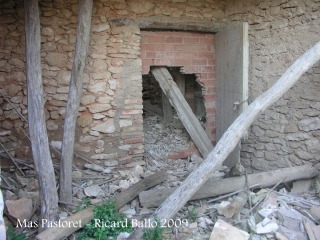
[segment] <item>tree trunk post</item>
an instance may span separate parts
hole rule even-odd
[[[45,121],[44,102],[42,76],[40,54],[40,30],[39,9],[37,0],[24,0],[25,10],[25,21],[26,43],[26,71],[28,95],[28,111],[29,129],[33,156],[39,182],[41,210],[40,219],[45,220],[40,222],[39,227],[40,231],[48,227],[48,222],[56,220],[58,208],[58,200],[54,170],[50,153],[46,126]]]
[[[64,129],[62,145],[60,176],[60,200],[67,203],[72,203],[72,163],[74,151],[74,144],[76,121],[80,104],[80,99],[82,94],[83,76],[86,63],[87,51],[89,44],[91,20],[93,0],[79,0],[78,5],[79,5],[78,20],[77,33],[76,46],[72,70],[67,104],[64,125]]]

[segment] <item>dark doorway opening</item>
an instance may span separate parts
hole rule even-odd
[[[198,151],[189,135],[180,120],[176,112],[163,92],[158,83],[151,73],[147,75],[143,75],[143,116],[145,143],[145,152],[156,159],[172,159],[187,158]],[[196,80],[196,76],[193,74],[182,74],[179,67],[170,67],[169,71],[189,105],[203,126],[206,121],[206,114],[202,92],[202,88]]]

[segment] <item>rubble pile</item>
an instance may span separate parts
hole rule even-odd
[[[177,152],[180,150],[186,149],[193,144],[190,137],[186,131],[183,127],[178,128],[170,124],[165,123],[162,117],[158,115],[148,114],[150,113],[145,112],[144,124],[144,128],[145,146],[144,144],[146,154],[151,155],[154,159],[158,159],[158,160],[167,158],[169,153]]]
[[[281,240],[320,240],[320,212],[319,183],[314,179],[307,179],[284,184],[280,182],[269,189],[253,187],[240,190],[214,198],[210,198],[188,202],[179,212],[173,220],[176,223],[183,222],[188,224],[176,224],[164,232],[165,237],[172,239],[194,240],[213,239],[237,240],[241,239],[262,240],[274,239]],[[150,154],[145,156],[145,165],[136,165],[131,170],[115,164],[111,166],[102,167],[93,163],[86,164],[84,170],[74,167],[73,176],[73,206],[61,209],[59,216],[61,220],[73,214],[76,208],[83,203],[84,199],[90,199],[91,203],[95,204],[116,196],[122,191],[129,188],[134,184],[145,178],[163,170],[169,174],[167,180],[159,184],[154,188],[171,188],[179,186],[188,175],[192,171],[204,160],[195,154],[187,159],[171,160],[158,160]],[[24,177],[13,168],[4,170],[1,175],[5,207],[5,226],[17,224],[17,220],[37,221],[38,217],[39,197],[39,189],[32,163],[26,160],[23,166],[19,162],[20,170],[24,173]],[[120,208],[121,212],[129,219],[143,220],[151,216],[156,209],[143,207],[137,198]],[[37,232],[37,228],[30,226],[18,230],[24,232],[29,239],[33,238]],[[228,168],[224,167],[216,175],[221,178],[228,172]]]

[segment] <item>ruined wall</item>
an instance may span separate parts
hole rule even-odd
[[[249,79],[249,103],[253,101],[256,97],[269,88],[293,62],[297,58],[320,39],[320,1],[316,0],[299,1],[295,0],[285,0],[280,1],[228,1],[226,8],[226,18],[233,21],[249,21],[250,64]],[[276,169],[278,167],[286,167],[310,163],[315,164],[319,169],[320,137],[320,65],[319,63],[303,76],[295,86],[291,89],[278,101],[255,121],[250,130],[249,138],[242,143],[242,163],[247,167],[252,167],[253,171],[260,170]]]
[[[180,23],[186,18],[189,24],[205,21],[220,27],[239,21],[249,21],[250,62],[249,83],[249,103],[270,86],[297,57],[319,40],[320,30],[320,0],[262,0],[223,1],[171,0],[164,1],[142,0],[118,0],[114,1],[98,0],[94,3],[91,38],[84,85],[84,89],[78,121],[76,149],[79,153],[98,163],[110,164],[110,160],[117,160],[117,164],[129,164],[142,159],[143,149],[141,78],[140,39],[140,30],[137,23],[144,17],[149,19],[163,17]],[[309,162],[315,163],[319,162],[320,116],[320,67],[318,65],[306,73],[297,85],[268,110],[255,122],[250,130],[248,139],[242,143],[242,161],[245,166],[253,171],[270,169]],[[42,44],[42,65],[47,114],[47,127],[50,140],[61,140],[62,127],[74,50],[77,15],[77,1],[40,0]],[[21,1],[11,0],[0,2],[0,83],[1,93],[9,99],[17,110],[27,117],[26,102],[24,23],[23,5]],[[26,145],[27,140],[20,128],[27,130],[27,125],[4,98],[0,96],[0,141],[17,154],[26,154],[28,147],[16,149],[16,145]]]
[[[145,31],[141,31],[141,48],[142,70],[142,74],[148,74],[151,66],[158,66],[181,67],[180,72],[184,74],[195,74],[197,82],[201,85],[204,101],[206,113],[206,120],[205,129],[208,136],[211,141],[215,141],[215,66],[214,43],[214,34],[197,33],[191,32]]]

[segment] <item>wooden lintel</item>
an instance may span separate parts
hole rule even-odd
[[[178,115],[185,128],[194,142],[198,148],[203,157],[205,158],[213,148],[213,145],[206,133],[202,127],[199,121],[194,114],[174,81],[167,68],[163,67],[158,67],[151,69],[151,71],[155,78],[158,82],[163,91],[169,99],[170,102],[177,112]]]

